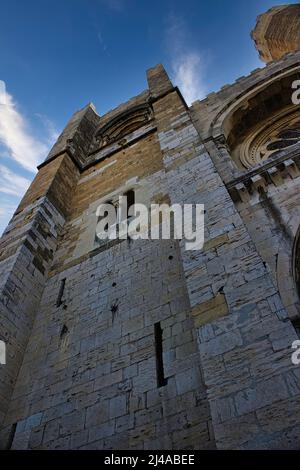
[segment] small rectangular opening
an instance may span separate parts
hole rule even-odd
[[[8,438],[6,446],[6,450],[11,450],[12,445],[14,440],[15,435],[17,426],[17,423],[15,423],[11,425],[11,427]]]
[[[62,303],[62,299],[64,292],[66,280],[66,278],[65,278],[61,280],[59,291],[56,303],[56,307],[59,307]]]
[[[300,339],[300,319],[295,319],[291,321],[292,324],[295,329],[298,336]]]
[[[162,387],[166,385],[167,384],[167,380],[164,375],[163,356],[163,330],[162,330],[160,322],[158,322],[154,324],[154,326],[155,346],[156,354],[156,365],[157,381],[157,385],[158,387]]]
[[[129,210],[131,206],[135,204],[135,194],[134,190],[130,190],[126,192],[125,195],[127,198],[127,220],[129,217]]]

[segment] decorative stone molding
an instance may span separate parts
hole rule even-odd
[[[255,169],[240,176],[226,185],[231,196],[236,203],[249,201],[251,196],[253,196],[262,186],[267,191],[269,185],[280,186],[284,183],[287,177],[294,179],[298,178],[300,174],[300,150],[297,146],[297,151],[281,154],[276,158]]]
[[[134,107],[121,113],[112,119],[106,124],[98,129],[95,134],[88,153],[94,153],[95,151],[105,147],[112,143],[118,142],[121,145],[126,142],[126,136],[141,127],[145,125],[152,119],[153,115],[151,107],[146,103]]]
[[[300,140],[300,120],[299,109],[293,106],[264,121],[263,125],[259,125],[243,142],[240,147],[239,154],[239,159],[244,168],[250,169],[272,157],[277,155],[282,150],[295,146]]]

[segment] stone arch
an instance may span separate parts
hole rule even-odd
[[[236,166],[240,170],[244,170],[248,167],[239,159],[240,151],[240,146],[248,139],[250,135],[260,132],[260,127],[270,125],[276,121],[277,115],[284,116],[295,111],[295,107],[292,103],[291,99],[292,93],[292,83],[300,78],[300,64],[296,64],[291,68],[280,72],[268,79],[264,79],[254,86],[250,87],[244,92],[238,96],[233,97],[231,101],[217,114],[211,124],[210,133],[213,138],[217,140],[221,135],[225,139],[228,149]]]
[[[148,103],[137,105],[130,109],[120,113],[104,125],[100,126],[97,130],[93,138],[89,151],[92,152],[115,142],[122,142],[125,136],[133,132],[142,126],[147,124],[153,117],[152,109]]]

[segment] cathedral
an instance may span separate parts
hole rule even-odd
[[[74,114],[46,158],[3,234],[0,245],[0,281],[1,297],[0,340],[6,347],[6,362],[0,365],[0,440],[2,449],[173,449],[177,450],[218,449],[300,449],[300,364],[292,360],[293,348],[299,338],[300,324],[300,3],[275,7],[260,16],[251,35],[264,66],[188,107],[178,87],[172,84],[163,66],[157,65],[147,71],[148,89],[100,117],[91,103]],[[184,239],[135,240],[117,239],[100,243],[96,236],[97,208],[104,201],[116,202],[121,194],[141,204],[205,204],[204,247],[198,250],[186,250]]]

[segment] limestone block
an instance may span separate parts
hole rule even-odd
[[[195,327],[199,327],[216,320],[221,317],[225,316],[229,313],[227,303],[224,294],[219,293],[212,299],[208,301],[201,304],[195,306],[192,310],[192,314],[194,318]]]

